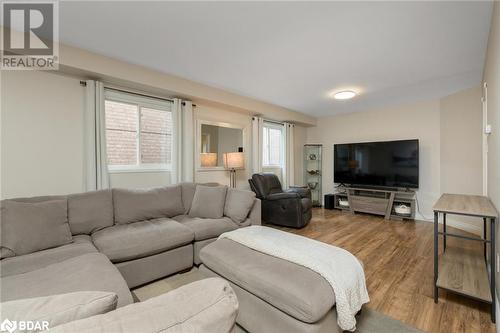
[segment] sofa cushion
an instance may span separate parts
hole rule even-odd
[[[96,248],[92,243],[90,237],[86,235],[78,235],[73,237],[73,243],[24,255],[4,259],[0,261],[0,276],[5,276],[24,273],[38,269],[68,259],[84,254],[97,252]]]
[[[214,333],[232,332],[234,328],[238,309],[238,302],[233,290],[226,281],[218,278],[211,278],[194,282],[143,302],[137,303],[108,313],[77,321],[71,322],[54,328],[49,331],[55,333],[71,332],[76,333],[90,332],[153,333],[195,332]]]
[[[224,210],[224,215],[229,217],[236,223],[242,223],[246,220],[249,213],[252,208],[255,201],[256,196],[254,192],[250,191],[234,189],[235,188],[229,188],[227,192]]]
[[[191,205],[196,189],[197,184],[195,183],[188,182],[184,182],[179,185],[181,185],[182,193],[182,199],[184,210],[184,214],[188,214],[191,207]]]
[[[182,203],[182,193],[180,184],[179,185],[148,189],[113,189],[114,220],[118,224],[122,224],[139,221],[163,217],[170,217],[182,214],[184,213],[184,207]]]
[[[24,299],[0,303],[0,322],[7,318],[12,321],[46,321],[49,328],[69,322],[90,317],[95,315],[99,315],[116,309],[117,303],[117,297],[116,293],[95,291],[82,291],[77,292],[48,296]],[[29,332],[38,332],[42,330],[36,329]]]
[[[71,231],[73,235],[78,234],[90,234],[93,232],[104,228],[113,225],[113,209],[112,192],[108,188],[107,190],[94,191],[69,195],[68,196],[68,218]]]
[[[72,239],[67,217],[67,198],[47,201],[30,203],[11,200],[6,200],[2,201],[1,214],[2,225],[1,226],[1,246],[7,248],[17,255],[22,255],[70,243]]]
[[[317,273],[305,267],[274,257],[261,253],[228,239],[220,239],[204,247],[200,253],[201,260],[206,267],[221,276],[291,316],[303,322],[314,323],[321,319],[332,307],[335,303],[335,296],[333,290],[327,281]]]
[[[187,227],[169,218],[158,219],[138,222],[122,225],[118,225],[100,230],[92,235],[93,241],[99,251],[107,255],[112,262],[120,262],[148,256],[166,251],[192,242],[194,238],[194,232]]]
[[[189,217],[210,218],[215,219],[222,218],[224,212],[224,208],[227,189],[227,186],[212,186],[198,185],[195,192],[189,213]]]
[[[0,298],[2,302],[25,298],[41,297],[46,296],[81,291],[104,291],[116,293],[118,296],[118,307],[132,303],[132,296],[124,279],[116,267],[109,260],[104,254],[98,253],[89,253],[46,266],[42,268],[21,274],[7,276],[0,279],[0,286],[2,291]]]
[[[11,250],[5,247],[1,246],[0,247],[0,259],[12,257],[16,256],[15,255],[15,253]],[[1,238],[1,227],[0,229],[0,240]]]
[[[238,228],[238,225],[233,222],[230,218],[225,217],[218,219],[211,219],[193,218],[185,215],[181,215],[173,218],[174,219],[190,229],[194,232],[194,237],[195,241],[199,241],[204,240],[211,238],[217,237],[225,232],[234,230]]]

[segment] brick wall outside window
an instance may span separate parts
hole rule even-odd
[[[131,166],[136,167],[140,165],[169,165],[172,161],[172,130],[173,124],[171,111],[161,110],[129,103],[105,100],[105,114],[107,149],[108,165],[112,167],[115,166]]]

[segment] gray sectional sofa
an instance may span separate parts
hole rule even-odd
[[[199,252],[204,246],[214,241],[221,233],[254,224],[260,224],[260,202],[250,191],[242,191],[219,186],[208,187],[191,183],[182,183],[177,185],[145,190],[114,189],[60,196],[9,199],[1,201],[2,221],[1,229],[0,268],[1,302],[87,290],[113,292],[118,295],[118,308],[134,302],[129,289],[189,268],[200,263]]]

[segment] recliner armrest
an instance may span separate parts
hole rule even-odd
[[[302,198],[311,198],[311,192],[309,188],[307,187],[289,187],[291,188],[287,190],[286,193],[296,193]]]
[[[286,199],[300,199],[300,195],[296,193],[290,192],[280,192],[282,193],[277,193],[269,195],[266,198],[266,200],[273,201],[281,200]]]

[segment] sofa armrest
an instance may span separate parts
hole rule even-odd
[[[233,290],[225,280],[218,278],[210,278],[194,282],[143,302],[135,303],[104,314],[81,320],[70,322],[53,328],[48,331],[54,333],[72,332],[76,333],[107,332],[117,332],[126,333],[185,332],[228,333],[234,330],[238,309],[238,302]]]
[[[249,214],[248,218],[250,221],[250,225],[260,225],[262,224],[261,219],[261,200],[256,198],[254,202],[254,204]]]

